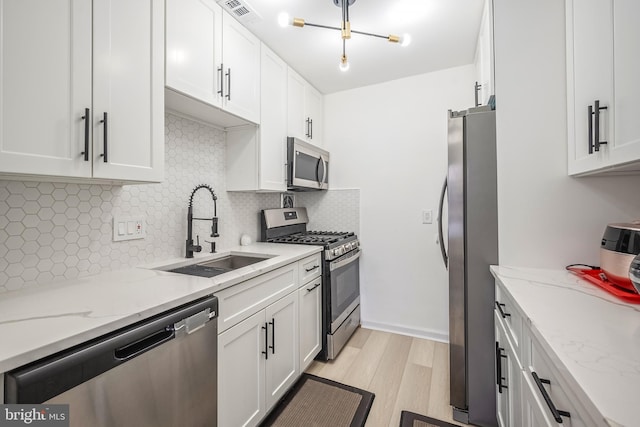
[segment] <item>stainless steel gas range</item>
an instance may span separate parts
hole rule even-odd
[[[360,243],[354,232],[307,231],[308,218],[306,208],[297,208],[271,209],[261,211],[261,240],[265,242],[298,244],[317,245],[323,246],[322,258],[323,262],[323,348],[318,357],[325,360],[334,359],[360,324],[359,262],[360,252]]]

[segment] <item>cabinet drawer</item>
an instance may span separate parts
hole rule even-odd
[[[547,419],[551,420],[551,425],[557,425],[561,423],[562,426],[575,427],[602,425],[595,422],[589,416],[587,412],[577,400],[570,387],[560,376],[558,371],[540,345],[533,337],[528,337],[526,346],[531,350],[526,351],[529,361],[525,367],[524,372],[527,384],[542,405],[541,410],[545,415]],[[560,414],[561,421],[555,420],[551,408],[551,404],[558,410],[569,414]],[[550,403],[546,402],[540,387],[542,387],[550,399]]]
[[[297,264],[294,263],[230,287],[214,294],[218,297],[219,307],[218,332],[220,333],[250,316],[291,292],[297,288],[296,284]]]
[[[298,262],[299,266],[299,275],[298,282],[299,286],[307,283],[314,278],[320,276],[322,269],[322,264],[321,253],[316,254],[308,257]]]
[[[497,282],[495,291],[496,297],[496,301],[494,306],[497,316],[504,326],[506,330],[508,337],[511,341],[514,347],[515,352],[519,357],[522,362],[522,358],[523,322],[523,316],[519,311],[511,298],[501,287]]]

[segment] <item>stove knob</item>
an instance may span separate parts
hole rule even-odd
[[[345,251],[349,251],[353,248],[352,247],[351,243],[348,243],[344,244],[344,247]]]
[[[337,256],[341,255],[339,253],[339,248],[336,248],[332,250],[332,252],[333,256]]]

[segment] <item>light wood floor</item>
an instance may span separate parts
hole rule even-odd
[[[464,425],[452,420],[449,402],[449,364],[448,345],[433,341],[367,329],[359,328],[335,360],[326,363],[314,361],[306,371],[309,373],[373,392],[376,396],[365,427],[399,427],[401,410],[407,410],[459,425]]]

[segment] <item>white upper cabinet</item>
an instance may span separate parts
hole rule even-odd
[[[615,121],[614,136],[610,155],[612,163],[617,164],[640,159],[640,34],[640,2],[636,0],[615,0],[613,9],[614,29],[613,39],[614,43],[614,72],[615,94],[614,105]],[[640,170],[640,166],[636,166],[634,170]]]
[[[600,173],[640,173],[640,125],[636,119],[640,109],[636,99],[640,92],[640,81],[636,77],[640,71],[640,60],[636,52],[640,44],[640,29],[636,24],[640,18],[640,3],[633,0],[566,0],[568,140],[568,174],[573,175]]]
[[[224,94],[223,105],[227,111],[255,123],[260,123],[260,41],[235,19],[225,12],[223,18],[223,60]]]
[[[88,179],[97,178],[126,182],[156,182],[162,180],[164,163],[164,100],[163,96],[164,30],[164,6],[151,0],[120,1],[101,1],[92,6],[91,0],[0,0],[0,24],[2,28],[0,82],[0,173],[6,177],[47,176]]]
[[[93,177],[118,180],[123,179],[135,181],[161,181],[163,177],[164,155],[164,8],[161,2],[150,0],[104,0],[94,2],[93,104],[94,128],[93,149],[94,164]]]
[[[52,0],[46,1],[2,0],[0,4],[0,24],[2,28],[0,82],[0,171],[6,173],[29,174],[64,175],[75,177],[91,177],[91,161],[84,162],[81,153],[85,146],[85,122],[89,124],[88,144],[91,136],[91,118],[83,119],[85,109],[91,109],[91,40],[92,36],[91,17],[91,1]]]
[[[222,107],[221,89],[223,80],[222,65],[222,8],[212,0],[167,0],[166,45],[166,85],[178,91],[212,105]]]
[[[493,38],[492,0],[485,0],[485,3],[482,17],[480,30],[476,47],[475,68],[476,81],[479,86],[477,96],[477,103],[480,105],[486,105],[490,97],[494,92]]]
[[[260,123],[260,41],[213,0],[167,0],[166,73],[166,87],[210,106],[214,106],[234,115],[254,123]],[[172,96],[170,106],[203,120],[214,122],[221,116],[205,112],[197,113],[193,106]]]
[[[288,74],[288,131],[289,135],[314,144],[318,146],[322,146],[323,112],[323,95],[312,86],[298,74],[289,67]]]
[[[227,133],[227,191],[286,191],[286,168],[287,106],[287,64],[266,46],[262,44],[261,53],[261,70],[260,74],[261,84],[261,117],[259,126],[230,129]]]

